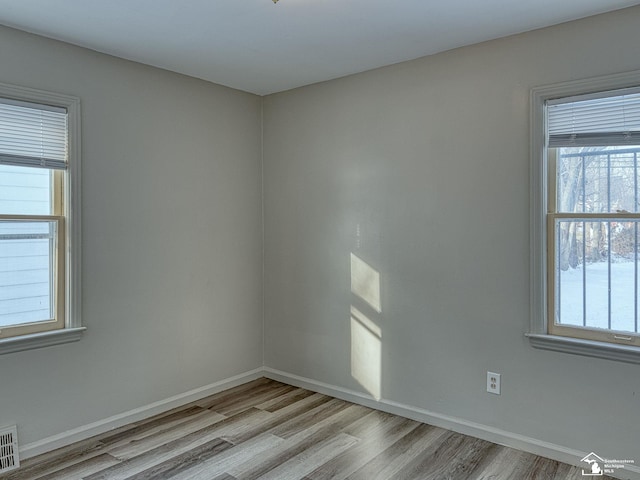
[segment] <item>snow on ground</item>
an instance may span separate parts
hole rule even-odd
[[[621,262],[611,263],[611,329],[628,332],[635,332],[635,298],[639,292],[635,280],[636,274],[633,261]],[[609,314],[609,297],[608,293],[609,285],[608,262],[600,262],[593,264],[587,264],[586,269],[586,327],[609,328],[608,322]],[[559,323],[582,326],[585,308],[583,302],[583,267],[560,272],[560,316]]]

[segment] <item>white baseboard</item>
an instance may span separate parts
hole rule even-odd
[[[208,396],[259,378],[264,376],[263,368],[258,368],[253,370],[162,400],[101,420],[34,442],[20,446],[19,452],[22,459],[30,458],[109,431],[120,427],[187,404]]]
[[[451,416],[440,414],[416,407],[384,399],[376,400],[372,396],[348,389],[332,385],[271,368],[264,367],[264,376],[278,381],[324,394],[344,400],[446,429],[509,447],[583,468],[585,464],[580,465],[580,460],[590,453],[576,450],[555,444]],[[617,470],[613,476],[626,480],[640,480],[640,469],[636,466],[628,466],[624,469]]]

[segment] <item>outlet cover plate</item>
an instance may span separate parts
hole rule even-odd
[[[501,393],[501,374],[493,372],[487,372],[487,392],[498,395],[502,394]]]

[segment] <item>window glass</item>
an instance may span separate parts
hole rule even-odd
[[[8,165],[0,165],[0,214],[27,215],[52,215],[52,171],[47,169],[24,167]]]
[[[22,222],[0,221],[0,327],[52,320],[54,316],[52,296],[54,284],[54,263],[56,235],[56,222]]]

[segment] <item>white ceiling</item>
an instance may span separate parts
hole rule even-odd
[[[261,95],[277,92],[423,56],[458,47],[638,4],[637,0],[281,0],[276,5],[267,0],[0,0],[0,23],[124,58],[178,72]]]

